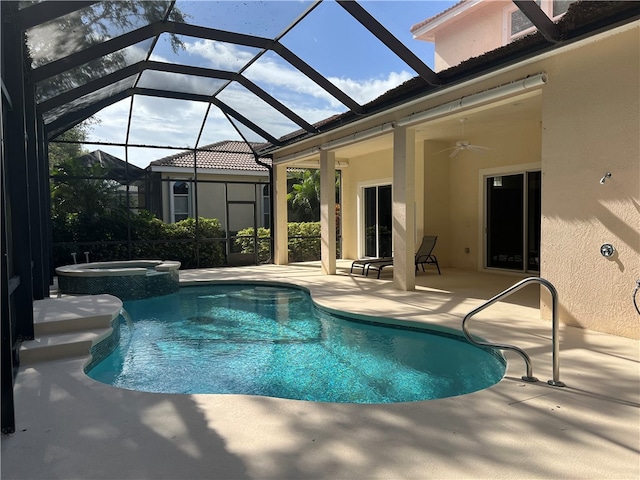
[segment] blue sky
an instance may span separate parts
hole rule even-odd
[[[392,53],[342,8],[331,0],[325,0],[295,27],[280,39],[281,43],[361,104],[366,103],[417,74]],[[227,139],[241,138],[217,108],[213,106],[203,126],[207,104],[136,96],[134,102],[134,113],[129,136],[129,143],[183,147],[201,146]],[[240,2],[180,1],[176,5],[188,16],[187,23],[273,38],[311,5],[308,1],[249,1]],[[245,70],[245,76],[309,122],[313,123],[346,110],[345,106],[329,95],[273,52],[269,52]],[[427,1],[376,1],[360,1],[362,6],[428,65],[433,67],[433,45],[412,39],[410,27],[444,10],[457,2]],[[181,36],[184,48],[176,54],[170,48],[168,35],[162,35],[152,54],[153,60],[236,71],[245,66],[257,51],[253,48]],[[277,138],[300,128],[236,83],[227,88],[218,98],[245,115],[258,119],[260,126]],[[113,142],[125,142],[130,100],[124,100],[98,113],[100,123],[94,127],[90,140]],[[219,81],[197,77],[186,78],[160,73],[144,72],[139,85],[149,87],[170,87],[201,93],[211,91]],[[129,148],[128,161],[145,168],[150,161],[177,152],[168,150]],[[125,156],[124,147],[98,147],[121,158]],[[251,142],[265,140],[240,126]]]

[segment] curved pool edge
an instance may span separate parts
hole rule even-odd
[[[474,394],[494,387],[507,378],[508,362],[502,351],[491,348],[479,347],[468,341],[461,330],[436,324],[430,324],[423,321],[414,321],[394,318],[369,315],[340,310],[320,304],[314,297],[311,288],[285,281],[263,280],[249,280],[245,279],[233,280],[227,279],[221,280],[208,279],[204,280],[191,280],[180,282],[180,288],[199,287],[205,287],[209,285],[239,285],[281,288],[288,288],[308,294],[315,308],[349,322],[369,324],[389,328],[418,331],[433,335],[444,337],[467,344],[474,348],[484,351],[498,361],[502,366],[502,375],[496,382],[479,389],[439,398],[401,401],[391,403],[409,403],[440,400],[450,398]],[[85,364],[84,373],[89,376],[88,372],[117,346],[117,341],[114,347],[107,347],[99,350],[106,353],[94,355],[90,363]],[[264,395],[233,393],[200,393],[204,395],[239,395],[259,397],[265,397]],[[266,397],[276,399],[305,402],[310,400],[273,396]],[[339,402],[319,400],[312,400],[317,403],[331,403],[342,404],[351,402]],[[130,390],[126,387],[111,385],[115,388]],[[124,327],[121,322],[118,328]],[[153,394],[161,393],[148,391]],[[369,404],[383,404],[374,402]]]
[[[201,286],[212,284],[224,285],[225,284],[238,284],[271,286],[286,287],[301,290],[309,294],[315,306],[322,311],[341,317],[351,321],[357,321],[387,326],[421,330],[428,330],[447,335],[455,336],[468,343],[461,329],[430,323],[425,320],[411,320],[387,317],[382,317],[337,309],[322,303],[314,296],[313,290],[308,287],[285,281],[265,280],[248,280],[244,279],[236,280],[223,280],[205,279],[203,280],[180,280],[180,287]],[[486,349],[498,353],[503,359],[505,358],[500,351],[493,349]],[[482,341],[486,341],[486,339],[480,336],[474,335],[474,337]]]

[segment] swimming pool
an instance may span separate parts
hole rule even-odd
[[[283,286],[243,283],[182,287],[177,293],[148,299],[125,301],[125,307],[134,322],[133,330],[121,325],[119,343],[115,350],[87,371],[88,375],[98,381],[127,389],[163,393],[194,393],[245,394],[324,402],[355,403],[388,403],[416,401],[462,395],[486,388],[500,381],[504,375],[506,363],[499,353],[471,345],[455,332],[392,327],[353,319],[317,308],[305,290]]]

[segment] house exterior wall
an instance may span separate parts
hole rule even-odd
[[[422,221],[424,234],[439,235],[436,250],[441,266],[472,270],[484,269],[484,177],[539,169],[542,173],[540,276],[554,283],[559,295],[559,318],[562,323],[633,338],[640,338],[640,318],[632,304],[632,294],[640,275],[640,69],[640,21],[635,23],[514,66],[427,98],[421,103],[392,111],[376,119],[377,125],[406,118],[409,114],[422,111],[542,72],[547,74],[546,84],[538,89],[442,116],[414,127],[422,131],[416,151],[423,158],[422,183],[423,212],[416,217]],[[361,155],[337,156],[349,159],[349,167],[343,172],[343,258],[358,257],[357,231],[358,227],[357,204],[358,186],[365,182],[392,178],[393,155],[390,146],[371,153],[364,140]],[[463,139],[491,148],[484,157],[466,150],[453,159],[446,152],[436,153],[455,144],[450,134],[446,141],[425,140],[438,122],[468,116],[483,119],[481,129],[469,124]],[[376,126],[366,121],[319,141],[325,142]],[[509,117],[498,129],[492,127],[491,114],[498,107]],[[541,288],[541,317],[551,318],[549,295]],[[612,243],[617,253],[608,260],[599,253],[602,243]],[[531,109],[527,116],[517,109],[523,99]],[[607,171],[613,175],[602,185],[598,182]],[[295,147],[301,151],[314,145],[302,142]],[[358,147],[351,145],[348,150],[355,153]]]
[[[371,185],[383,183],[391,183],[392,173],[392,162],[393,154],[391,149],[349,158],[349,167],[342,171],[342,196],[343,200],[341,205],[342,225],[342,258],[356,258],[360,257],[358,233],[359,218],[358,213],[358,198],[363,184]]]
[[[467,59],[478,56],[499,47],[503,44],[503,38],[504,8],[512,2],[484,2],[467,15],[465,15],[438,31],[435,36],[435,49],[434,66],[436,72],[455,66]]]
[[[542,208],[542,274],[555,284],[561,294],[561,317],[564,323],[640,339],[640,316],[634,311],[631,294],[640,275],[640,82],[640,28],[636,22],[636,28],[550,59],[545,64],[550,80],[544,90],[542,116],[543,131],[542,140],[543,187]],[[616,249],[616,254],[608,260],[599,253],[602,243],[611,243]],[[598,181],[608,171],[613,175],[602,186]]]
[[[472,151],[464,151],[453,158],[449,158],[450,150],[432,154],[445,148],[441,142],[426,142],[436,144],[425,147],[425,160],[427,164],[425,171],[428,195],[428,200],[425,204],[425,222],[428,230],[439,236],[438,245],[438,255],[443,257],[442,266],[467,269],[483,268],[484,191],[483,184],[485,176],[520,173],[524,171],[540,170],[541,139],[540,125],[538,120],[522,120],[515,117],[508,127],[499,130],[485,129],[479,134],[465,135],[465,139],[472,143],[488,147],[489,151],[482,155]]]
[[[218,219],[223,229],[227,230],[226,198],[231,202],[235,201],[244,202],[256,201],[257,225],[266,227],[263,216],[264,200],[262,194],[262,185],[257,185],[228,183],[228,192],[225,196],[225,186],[221,183],[206,183],[206,181],[227,182],[267,182],[268,178],[251,175],[216,175],[198,174],[197,200],[198,204],[198,216],[206,218],[214,218]],[[248,209],[241,208],[236,210],[232,229],[253,227],[254,221]],[[163,209],[165,222],[172,222],[170,205],[171,187],[171,181],[163,181]],[[181,175],[177,173],[162,173],[163,179],[175,181],[193,179],[193,175]],[[192,211],[195,216],[195,197],[192,197]]]

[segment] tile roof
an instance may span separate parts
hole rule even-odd
[[[249,145],[241,141],[232,141],[226,140],[202,147],[202,149],[197,151],[197,168],[224,170],[235,170],[264,172],[268,171],[266,167],[256,164],[253,154]],[[192,151],[186,151],[153,161],[150,163],[149,167],[167,167],[194,168],[194,157]],[[265,163],[271,165],[271,158],[260,157],[260,161]],[[255,148],[263,144],[253,143],[249,144]]]

